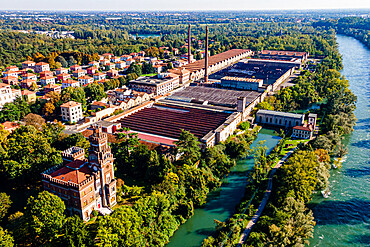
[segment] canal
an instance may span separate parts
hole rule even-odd
[[[170,240],[170,242],[166,247],[199,247],[204,239],[215,232],[215,219],[223,221],[232,216],[235,211],[235,207],[240,201],[244,195],[246,183],[246,172],[252,168],[254,164],[253,158],[250,158],[238,161],[236,166],[231,171],[229,175],[224,179],[223,184],[219,189],[210,193],[208,197],[207,203],[203,208],[195,209],[194,214],[185,224],[181,225]],[[262,129],[258,134],[257,138],[250,147],[255,147],[259,141],[266,140],[264,144],[270,151],[274,148],[281,138],[275,135],[273,130]]]
[[[326,200],[320,196],[316,196],[310,206],[312,208],[317,225],[315,227],[314,238],[310,240],[310,246],[341,246],[345,247],[370,246],[370,138],[370,50],[354,38],[338,35],[339,50],[343,57],[344,70],[340,72],[349,80],[351,90],[358,96],[357,109],[355,112],[357,123],[352,134],[346,138],[348,145],[349,152],[344,162],[342,168],[331,172],[330,186],[331,194]]]

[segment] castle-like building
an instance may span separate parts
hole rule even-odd
[[[113,164],[114,159],[107,141],[107,134],[102,133],[100,126],[95,126],[92,134],[89,138],[90,143],[89,156],[86,160],[84,149],[77,147],[72,147],[62,152],[63,164],[54,167],[42,173],[42,181],[44,189],[51,193],[55,194],[63,200],[70,215],[79,214],[84,221],[90,220],[91,213],[95,210],[107,215],[113,210],[110,208],[116,204],[116,183]]]

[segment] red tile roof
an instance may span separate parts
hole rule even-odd
[[[79,160],[75,160],[67,165],[52,173],[49,175],[55,179],[61,180],[67,182],[71,182],[79,184],[86,180],[87,179],[92,176],[93,172],[87,165],[86,161]]]

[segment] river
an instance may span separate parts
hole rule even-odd
[[[194,214],[185,224],[181,225],[170,240],[170,242],[166,247],[199,247],[204,239],[211,235],[215,232],[215,224],[214,219],[224,221],[232,216],[235,211],[235,207],[240,201],[244,195],[246,183],[246,172],[252,168],[254,164],[253,158],[238,161],[237,165],[233,168],[228,176],[224,179],[223,184],[219,189],[210,193],[205,207],[201,208],[195,209]],[[258,134],[257,138],[250,147],[256,146],[259,141],[265,140],[264,145],[271,151],[279,141],[280,137],[276,136],[273,130],[262,129]]]
[[[349,152],[341,169],[331,172],[330,186],[331,194],[326,200],[319,196],[315,197],[310,206],[313,210],[315,219],[317,222],[314,233],[314,238],[310,240],[310,246],[341,246],[345,247],[370,246],[370,138],[370,50],[355,39],[350,37],[338,35],[339,50],[343,57],[344,70],[340,72],[349,80],[351,90],[358,96],[357,109],[355,113],[358,120],[353,133],[346,138],[348,145]]]

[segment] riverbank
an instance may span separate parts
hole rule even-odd
[[[330,184],[329,188],[331,192],[329,198],[325,199],[318,195],[314,197],[310,207],[313,211],[317,223],[315,227],[314,236],[310,241],[312,246],[322,246],[361,247],[370,245],[370,195],[368,191],[370,187],[370,145],[370,107],[369,103],[370,87],[370,79],[369,75],[370,67],[370,50],[357,40],[351,37],[338,35],[339,50],[343,57],[343,62],[344,68],[341,72],[350,83],[350,88],[358,97],[355,113],[357,119],[353,134],[346,136],[345,141],[347,145],[349,153],[347,154],[341,170],[335,170],[331,172]]]

